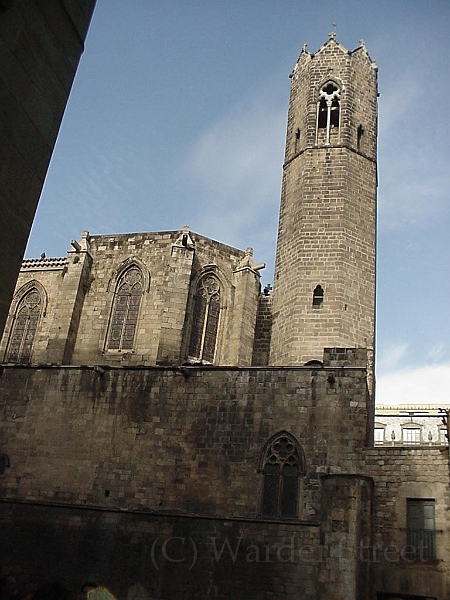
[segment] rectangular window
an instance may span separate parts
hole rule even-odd
[[[408,554],[411,558],[415,558],[421,560],[427,560],[436,558],[435,506],[435,500],[407,499],[407,538]]]
[[[374,442],[376,445],[383,444],[384,442],[384,438],[385,432],[384,428],[376,427],[375,426],[374,433]]]
[[[421,431],[419,427],[415,428],[409,427],[405,427],[402,431],[402,436],[403,444],[408,445],[420,445],[420,433]]]

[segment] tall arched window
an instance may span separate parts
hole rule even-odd
[[[319,98],[317,106],[317,118],[316,143],[328,145],[332,143],[339,143],[340,111],[340,91],[337,85],[333,82],[329,81],[322,86],[319,93]]]
[[[22,298],[19,302],[16,309],[6,357],[7,362],[22,363],[26,363],[30,362],[33,344],[43,307],[43,300],[40,293],[36,287],[32,287]]]
[[[264,476],[262,506],[262,515],[268,517],[291,518],[297,518],[298,502],[299,475],[304,472],[304,464],[302,452],[296,440],[289,433],[283,432],[278,434],[267,444],[263,454],[262,471]]]
[[[116,287],[112,309],[107,348],[111,350],[133,350],[134,341],[138,318],[141,299],[143,291],[143,276],[139,267],[132,265],[119,277]]]
[[[189,345],[189,356],[201,360],[208,362],[213,362],[215,353],[220,313],[220,284],[216,277],[209,275],[202,278],[198,283],[193,300],[193,307],[192,324]]]

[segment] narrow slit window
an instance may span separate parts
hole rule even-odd
[[[358,126],[357,133],[357,149],[360,150],[361,150],[362,143],[364,134],[364,129],[362,125],[361,124]]]
[[[6,469],[10,467],[10,459],[8,455],[4,453],[0,454],[0,475],[4,475],[6,471]]]
[[[317,285],[313,292],[313,308],[318,309],[322,307],[324,299],[324,291],[321,285]]]
[[[295,134],[295,152],[298,152],[300,145],[301,132],[300,128],[297,128]]]

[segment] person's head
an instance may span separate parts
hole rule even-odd
[[[99,584],[93,581],[87,581],[89,582],[85,582],[81,588],[80,592],[78,596],[78,600],[87,600],[88,594],[90,591],[98,587]]]
[[[89,591],[87,595],[87,600],[116,600],[116,598],[106,587],[100,586],[94,589]]]

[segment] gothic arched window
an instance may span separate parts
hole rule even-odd
[[[22,298],[19,302],[16,309],[6,357],[7,362],[20,363],[26,363],[30,362],[33,343],[43,307],[43,300],[37,288],[32,287]]]
[[[190,337],[188,354],[191,357],[208,362],[213,362],[215,353],[220,313],[220,285],[218,280],[213,276],[209,275],[199,280],[193,300],[193,307],[192,324]]]
[[[322,86],[319,93],[319,97],[317,107],[317,119],[316,144],[324,144],[337,143],[339,139],[340,111],[340,91],[337,85],[333,82],[329,81]]]
[[[126,270],[119,278],[116,287],[111,315],[107,348],[111,350],[132,350],[134,341],[138,318],[140,304],[144,286],[142,272],[135,264]]]
[[[268,517],[297,518],[299,475],[304,471],[302,454],[296,441],[291,435],[284,432],[274,437],[266,446],[262,462],[262,470],[264,478],[262,504],[262,515]]]

